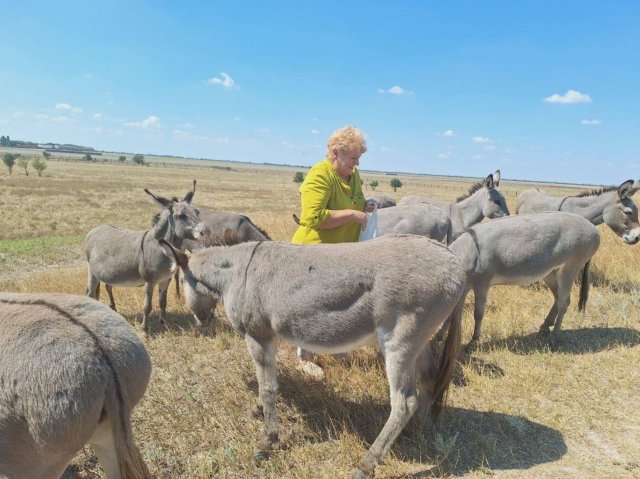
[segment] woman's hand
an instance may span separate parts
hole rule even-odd
[[[363,230],[366,228],[367,222],[367,214],[364,212],[359,211],[355,210],[351,210],[352,212],[354,222],[355,221],[361,225],[361,229]]]

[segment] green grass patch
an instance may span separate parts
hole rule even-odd
[[[38,263],[50,264],[76,257],[83,240],[83,236],[79,235],[73,236],[46,236],[37,238],[21,239],[0,239],[0,264],[4,264],[27,260]]]

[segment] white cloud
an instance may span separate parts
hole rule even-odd
[[[186,139],[190,137],[190,133],[182,130],[173,130],[172,133],[176,138],[181,139]]]
[[[378,89],[379,94],[380,93],[388,93],[396,95],[411,94],[414,92],[407,90],[402,87],[398,85],[395,85],[388,89]]]
[[[436,156],[440,159],[445,159],[449,156],[448,155],[441,153]]]
[[[492,143],[492,140],[491,139],[487,137],[476,136],[472,138],[472,141],[479,144],[488,144]]]
[[[190,123],[185,123],[181,126],[183,126],[183,128],[190,129],[194,127],[194,125]]]
[[[102,134],[104,132],[104,128],[102,127],[97,127],[93,128],[93,130],[95,133]]]
[[[477,160],[481,160],[483,159],[483,155],[474,155],[472,158],[472,159]]]
[[[151,126],[156,127],[160,127],[160,119],[156,116],[152,115],[145,119],[140,122],[128,122],[124,124],[127,126],[141,128],[147,128]]]
[[[77,121],[68,117],[62,116],[51,117],[51,121],[55,122],[64,123],[70,122],[74,122]]]
[[[267,134],[271,132],[270,128],[266,128],[267,127],[263,128],[259,128],[255,130],[260,133]]]
[[[235,122],[239,122],[241,121],[240,117],[237,116],[233,118],[234,123]]]
[[[13,118],[19,118],[24,116],[25,114],[24,112],[20,111],[15,111],[12,115]]]
[[[496,149],[496,147],[495,146],[491,144],[486,144],[488,145],[484,145],[484,149],[488,151],[491,151]]]
[[[456,136],[456,133],[452,130],[450,129],[445,131],[441,133],[440,132],[440,136],[447,137],[452,137]]]
[[[217,137],[212,140],[216,143],[226,144],[230,142],[230,138],[228,136],[224,136],[222,137]]]
[[[93,75],[90,73],[85,73],[83,76],[83,78],[87,78],[88,79],[93,78]]]
[[[543,99],[544,102],[553,103],[565,104],[584,103],[591,103],[592,100],[588,94],[584,94],[578,91],[574,90],[568,90],[564,95],[554,94],[548,97]]]
[[[380,149],[382,152],[387,153],[393,153],[395,150],[391,148],[384,146],[383,145]]]
[[[603,123],[599,120],[595,119],[583,119],[581,122],[582,125],[599,125]]]
[[[33,117],[37,120],[47,120],[49,117],[50,116],[45,114],[39,113],[38,114],[34,114]]]
[[[318,135],[320,133],[319,130],[315,129],[313,129],[309,132],[314,135]]]
[[[94,119],[97,120],[101,119],[103,115],[101,114],[103,113],[95,113],[93,116]]]
[[[80,113],[84,110],[80,109],[82,108],[74,107],[66,103],[59,103],[55,105],[55,109],[65,111],[71,111],[75,113]]]
[[[209,84],[218,84],[222,86],[227,89],[238,89],[239,85],[227,74],[221,71],[220,77],[213,77],[208,79],[207,82]]]

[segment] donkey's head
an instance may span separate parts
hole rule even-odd
[[[627,180],[618,187],[616,201],[604,208],[603,213],[603,221],[618,235],[622,237],[624,242],[632,245],[640,242],[640,226],[638,218],[638,209],[631,197],[634,193],[640,189],[640,181]]]
[[[147,189],[143,190],[157,203],[171,212],[171,223],[174,234],[181,239],[195,240],[201,237],[207,229],[206,225],[199,219],[199,211],[190,204],[195,192],[196,180],[194,180],[192,190],[186,193],[183,199],[174,198],[170,199],[160,196],[156,196]]]
[[[489,174],[483,181],[482,186],[477,194],[480,200],[482,212],[484,217],[492,219],[510,215],[505,198],[501,191],[498,189],[501,176],[500,170],[496,170],[493,174]]]
[[[191,254],[178,249],[164,239],[159,239],[164,254],[176,263],[176,266],[180,268],[183,274],[184,296],[186,305],[192,311],[197,327],[205,327],[210,323],[214,315],[214,311],[217,301],[222,298],[218,292],[204,281],[198,279],[197,272],[194,274],[190,267]]]

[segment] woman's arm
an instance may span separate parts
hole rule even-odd
[[[330,210],[330,214],[324,222],[317,227],[319,229],[330,229],[345,225],[353,221],[355,221],[359,223],[363,229],[366,227],[367,221],[367,215],[363,212],[350,209],[344,210]]]

